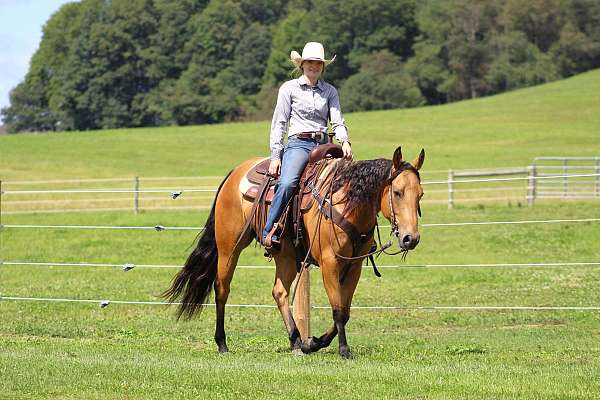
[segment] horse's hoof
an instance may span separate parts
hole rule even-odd
[[[313,336],[311,339],[302,343],[301,348],[304,353],[307,354],[320,350],[323,346],[319,339]]]
[[[351,359],[353,358],[353,354],[352,353],[349,349],[348,347],[340,347],[339,352],[341,357],[345,359]]]
[[[219,345],[218,347],[218,351],[220,354],[224,354],[229,352],[229,350],[227,346],[225,345]]]
[[[302,342],[301,347],[301,351],[305,354],[309,354],[318,350],[318,349],[319,348],[315,349],[315,344],[313,340],[312,339]]]
[[[297,348],[292,350],[292,354],[295,356],[303,356],[305,355],[304,351],[300,348]]]
[[[310,346],[308,341],[306,341],[301,344],[301,350],[304,354],[308,354],[312,352],[311,351]]]

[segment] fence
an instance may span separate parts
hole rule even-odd
[[[582,311],[593,312],[600,311],[599,306],[535,306],[499,305],[495,306],[483,305],[456,306],[444,305],[374,305],[370,306],[355,306],[354,309],[377,310],[448,310],[465,311],[488,310],[561,311]],[[330,308],[326,306],[310,305],[309,288],[309,275],[307,270],[297,278],[300,282],[296,290],[299,294],[294,307],[295,318],[303,338],[309,337],[310,329],[310,309]],[[0,196],[0,230],[7,229],[120,229],[153,230],[157,232],[183,230],[198,230],[202,227],[166,227],[161,225],[149,226],[80,226],[58,225],[2,225],[2,205]],[[33,262],[23,260],[19,261],[0,261],[0,265],[47,267],[52,266],[75,267],[117,267],[126,272],[136,268],[179,268],[172,265],[137,265],[133,263],[113,264],[70,263],[52,262]],[[0,300],[18,301],[86,303],[98,303],[103,309],[111,304],[160,305],[166,303],[154,301],[106,300],[7,296],[0,293]],[[508,263],[480,264],[438,264],[403,266],[427,268],[438,267],[509,267],[513,268],[529,266],[542,267],[553,267],[576,266],[597,267],[600,262],[588,261],[584,262]],[[551,223],[599,222],[600,218],[585,218],[585,219],[522,221],[485,221],[427,224],[422,227],[445,227],[479,225]],[[184,192],[204,191],[210,189],[196,189],[176,191],[164,190],[139,190],[139,179],[135,179],[135,190],[118,189],[118,192],[134,193],[134,205],[137,205],[136,194],[144,192],[168,192],[172,199],[178,198]],[[459,181],[465,183],[529,179],[530,184],[537,179],[557,179],[556,175],[543,177],[479,179]],[[258,304],[230,304],[229,307],[260,308],[274,308],[274,305]],[[64,190],[60,193],[99,192],[92,190]],[[514,174],[520,172],[512,170],[499,172],[506,175]],[[455,175],[442,184],[455,183]],[[26,191],[30,193],[46,193],[49,191]],[[264,266],[245,266],[245,268],[264,268]],[[384,268],[399,268],[402,266],[384,266]],[[0,195],[3,184],[0,180]],[[438,182],[431,182],[428,184],[441,184]],[[12,191],[14,195],[20,191]],[[480,173],[476,176],[485,176]]]
[[[212,202],[216,188],[222,177],[207,176],[191,177],[137,177],[130,178],[53,180],[41,181],[16,181],[2,182],[1,193],[4,198],[4,214],[38,212],[124,211],[130,210],[137,213],[141,210],[177,208],[178,209],[201,209],[208,208]],[[185,195],[174,208],[168,201],[180,198],[184,191],[181,187],[185,187]],[[179,187],[155,187],[162,182],[169,182],[169,186],[182,185]],[[129,188],[124,184],[130,183]]]
[[[531,167],[534,176],[545,177],[561,174],[563,177],[556,179],[546,179],[537,181],[534,191],[534,197],[541,198],[577,199],[594,198],[600,199],[600,157],[536,157]],[[569,179],[568,175],[579,175],[578,179]],[[583,176],[588,174],[592,176]]]
[[[600,200],[600,172],[598,165],[592,166],[594,173],[573,173],[582,170],[580,166],[569,165],[561,167],[566,169],[567,173],[557,174],[549,173],[547,168],[538,164],[525,168],[519,168],[488,170],[448,171],[448,179],[440,181],[422,181],[423,186],[436,186],[447,185],[447,189],[426,189],[427,198],[422,203],[446,203],[451,210],[457,202],[525,201],[531,206],[538,199],[573,199]],[[0,197],[9,196],[17,200],[2,200],[3,213],[8,214],[39,212],[125,211],[130,210],[137,214],[141,209],[149,210],[156,209],[207,209],[211,206],[216,190],[214,186],[193,186],[185,188],[141,188],[142,177],[134,177],[132,188],[90,188],[19,190],[5,190],[6,186],[14,186],[15,182],[0,182]],[[108,194],[121,194],[129,197],[107,198],[88,197]],[[53,196],[74,195],[87,197],[79,199],[58,199]],[[56,205],[83,204],[77,208],[56,207]],[[115,204],[124,205],[129,202],[130,207],[110,207],[106,205]],[[46,196],[45,200],[32,200],[30,196]],[[145,178],[146,181],[177,178]],[[188,182],[194,179],[203,179],[204,177],[187,177]],[[177,205],[166,203],[177,198]],[[74,182],[88,182],[92,180],[83,180]],[[486,185],[473,187],[473,184]],[[501,195],[489,196],[489,193]],[[464,195],[459,198],[458,193]]]
[[[525,168],[513,168],[488,170],[448,171],[448,208],[453,209],[459,184],[463,186],[477,182],[527,182],[527,187],[513,187],[465,188],[460,192],[507,191],[518,191],[519,195],[514,197],[504,196],[499,199],[525,199],[530,207],[539,199],[575,199],[600,200],[600,157],[536,157],[531,165]],[[477,201],[492,200],[499,200],[496,198],[478,198]],[[494,178],[500,176],[504,178]]]

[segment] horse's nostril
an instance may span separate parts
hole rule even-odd
[[[411,243],[412,239],[411,235],[408,234],[404,236],[402,240],[403,244],[407,245]]]

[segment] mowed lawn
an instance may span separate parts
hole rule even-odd
[[[419,306],[547,306],[600,307],[600,265],[563,264],[600,262],[600,222],[567,223],[446,227],[421,227],[422,241],[403,263],[398,257],[380,257],[378,265],[403,268],[382,268],[382,279],[365,267],[354,301],[355,306],[398,306],[407,308],[391,310],[354,309],[346,333],[355,358],[343,361],[337,354],[337,340],[323,352],[301,357],[292,356],[280,316],[275,308],[227,308],[226,322],[230,354],[218,355],[213,341],[214,309],[208,308],[192,322],[176,322],[173,308],[161,305],[117,304],[114,300],[157,301],[177,269],[137,267],[125,273],[118,267],[45,267],[0,265],[0,296],[108,300],[114,302],[103,309],[96,303],[43,302],[0,300],[0,399],[50,399],[279,398],[356,398],[489,399],[494,398],[597,399],[600,392],[600,310],[447,310],[413,309]],[[410,159],[423,147],[428,151],[423,176],[427,180],[427,170],[525,166],[537,155],[599,156],[600,150],[600,71],[593,71],[568,80],[488,98],[438,107],[347,115],[357,158],[389,157],[400,143]],[[267,153],[268,122],[192,127],[8,136],[0,137],[0,177],[4,181],[106,177],[221,175],[246,158]],[[6,228],[0,231],[2,261],[181,265],[190,250],[196,231],[79,230]],[[497,204],[459,203],[453,211],[438,203],[424,206],[422,223],[600,218],[599,202],[543,201],[530,208],[520,202]],[[130,212],[40,213],[2,215],[2,224],[154,226],[203,226],[208,211],[150,210],[136,215]],[[272,305],[273,269],[238,269],[233,282],[230,303]],[[332,324],[329,309],[312,309],[311,334],[320,335]],[[313,306],[328,305],[318,270],[311,271]],[[240,265],[274,265],[262,257],[260,249],[251,245],[243,254]],[[547,266],[423,267],[434,264],[516,264],[563,263]]]

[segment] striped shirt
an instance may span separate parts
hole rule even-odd
[[[272,121],[270,136],[271,159],[279,159],[283,150],[284,136],[287,129],[288,138],[302,132],[319,132],[326,133],[328,120],[330,120],[332,129],[337,140],[341,143],[348,141],[348,134],[344,119],[340,109],[339,94],[334,86],[320,79],[315,87],[309,85],[304,76],[288,81],[280,87]]]

